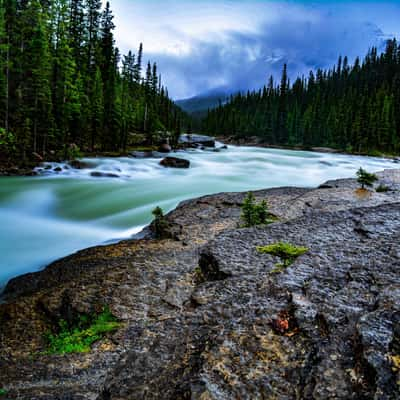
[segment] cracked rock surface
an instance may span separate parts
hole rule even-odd
[[[167,216],[172,239],[158,240],[149,238],[85,250],[56,262],[41,272],[17,278],[8,285],[0,312],[0,388],[5,388],[8,399],[196,399],[200,400],[269,399],[400,399],[400,171],[385,171],[379,174],[379,183],[390,187],[387,193],[359,192],[355,180],[329,181],[318,189],[280,188],[255,192],[257,200],[266,199],[279,221],[268,226],[240,229],[240,206],[245,197],[243,193],[219,194],[185,202]],[[105,304],[122,323],[121,329],[95,344],[90,353],[46,356],[43,336],[60,318],[67,319],[74,315],[98,310]],[[273,272],[281,259],[257,252],[257,247],[275,243],[280,241],[307,247],[308,251],[287,268]]]

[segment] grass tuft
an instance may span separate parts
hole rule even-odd
[[[385,193],[389,191],[391,189],[388,186],[381,184],[376,188],[376,192],[379,193]]]

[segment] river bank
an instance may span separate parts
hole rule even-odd
[[[349,179],[328,182],[319,189],[295,188],[278,188],[255,192],[256,199],[268,201],[271,211],[280,221],[264,227],[239,229],[241,207],[245,193],[224,193],[186,201],[167,216],[170,239],[157,240],[148,238],[88,249],[54,263],[42,272],[21,277],[10,282],[6,290],[6,302],[0,306],[0,382],[9,399],[29,399],[69,398],[84,399],[218,399],[270,397],[327,399],[334,394],[336,398],[373,397],[397,398],[399,371],[397,362],[399,337],[398,300],[400,292],[399,257],[400,203],[400,170],[390,170],[379,174],[379,183],[390,189],[384,193],[370,192],[360,195],[355,180]],[[67,319],[96,310],[106,304],[122,324],[119,330],[96,343],[90,353],[59,355],[45,354],[44,334],[53,328],[60,318]],[[308,252],[279,274],[272,273],[278,260],[273,256],[259,254],[255,248],[282,240],[308,248]]]
[[[81,154],[70,159],[66,159],[56,155],[55,153],[44,156],[34,153],[31,160],[27,160],[22,162],[11,159],[4,159],[0,157],[0,176],[34,176],[38,175],[38,169],[43,168],[52,163],[63,163],[70,168],[80,169],[86,167],[78,160],[82,158],[90,159],[131,157],[138,158],[162,158],[170,154],[195,148],[215,148],[216,143],[215,138],[202,135],[192,135],[182,134],[178,143],[173,147],[168,144],[168,141],[162,141],[154,145],[142,144],[135,146],[130,146],[128,149],[119,151],[102,151],[82,152],[76,151]]]
[[[256,147],[274,149],[279,149],[301,151],[308,151],[320,153],[351,155],[361,156],[378,157],[384,158],[392,160],[397,163],[400,163],[400,159],[399,155],[386,154],[378,152],[371,153],[357,152],[347,152],[339,149],[328,147],[317,147],[313,146],[309,147],[301,146],[277,145],[273,145],[261,142],[259,137],[254,136],[240,139],[238,139],[232,136],[228,137],[217,136],[216,138],[219,142],[231,145],[242,146]]]

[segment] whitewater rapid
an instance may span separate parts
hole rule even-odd
[[[386,159],[311,152],[229,146],[229,149],[218,152],[196,150],[178,153],[173,155],[191,160],[191,168],[186,170],[168,169],[159,165],[159,159],[109,158],[83,159],[88,168],[75,170],[64,163],[47,165],[49,169],[39,168],[39,177],[0,177],[0,289],[11,278],[21,274],[39,270],[51,262],[81,249],[131,237],[151,221],[151,211],[158,205],[168,212],[184,200],[212,193],[254,190],[280,186],[314,187],[330,179],[353,177],[358,168],[362,167],[372,172],[399,166],[392,161]],[[116,177],[93,177],[92,172],[116,175]]]

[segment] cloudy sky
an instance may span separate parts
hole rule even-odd
[[[348,55],[351,60],[358,55],[363,56],[371,45],[382,47],[386,39],[395,36],[400,38],[400,1],[290,1],[244,0],[110,0],[115,15],[117,43],[123,53],[132,48],[136,50],[139,42],[143,42],[145,52],[144,57],[157,62],[164,81],[174,99],[186,98],[219,88],[230,90],[241,90],[261,87],[271,73],[279,79],[283,63],[287,62],[291,78],[301,74],[308,74],[308,70],[333,65],[340,54]]]

